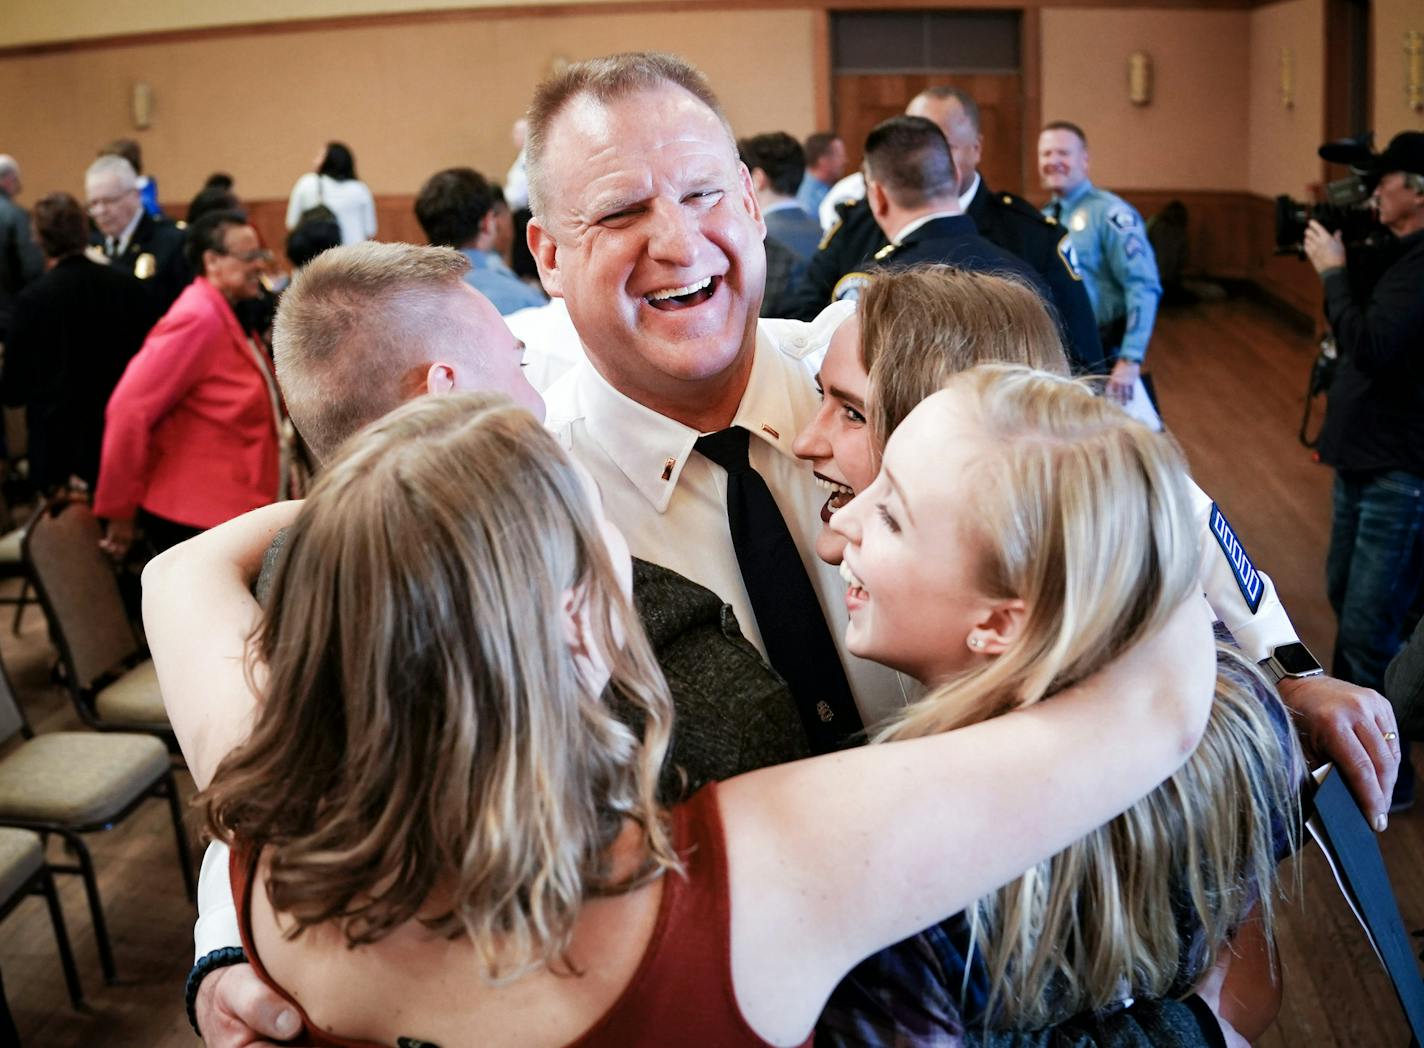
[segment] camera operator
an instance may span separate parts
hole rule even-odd
[[[1383,153],[1368,160],[1368,173],[1379,180],[1373,195],[1381,222],[1397,239],[1391,261],[1366,293],[1351,281],[1343,239],[1312,220],[1305,233],[1304,251],[1324,282],[1326,314],[1338,345],[1340,364],[1329,394],[1319,445],[1320,459],[1336,469],[1331,538],[1326,567],[1328,592],[1339,622],[1333,675],[1376,690],[1382,689],[1384,669],[1400,646],[1402,623],[1421,581],[1421,524],[1424,520],[1424,131],[1397,134]],[[1413,801],[1413,776],[1406,758],[1395,793],[1397,809]]]

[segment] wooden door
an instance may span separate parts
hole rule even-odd
[[[833,78],[833,125],[846,143],[850,171],[860,166],[864,141],[871,128],[886,118],[902,114],[909,101],[930,85],[945,85],[959,88],[970,94],[980,106],[983,153],[979,171],[993,189],[1024,193],[1022,76],[1018,73],[967,73],[918,74],[835,74]]]

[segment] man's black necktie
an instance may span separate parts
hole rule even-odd
[[[1055,222],[1061,222],[1062,210],[1062,204],[1061,200],[1054,200],[1050,206],[1051,216]]]
[[[822,753],[843,747],[863,728],[836,647],[796,545],[763,478],[749,465],[749,430],[734,427],[698,438],[695,450],[727,471],[727,520],[740,569],[771,665],[787,680],[813,751]]]

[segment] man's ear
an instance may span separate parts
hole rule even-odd
[[[543,227],[539,218],[532,218],[528,224],[526,236],[527,244],[537,267],[541,282],[546,293],[555,298],[563,297],[561,282],[561,275],[558,264],[558,246],[552,234]]]
[[[968,645],[975,654],[1001,655],[1020,639],[1027,622],[1027,606],[1023,600],[1015,598],[989,604],[968,635]]]
[[[744,163],[739,163],[743,202],[749,213],[757,224],[763,241],[766,235],[766,227],[751,174]]]
[[[866,178],[866,198],[874,218],[883,218],[888,214],[890,203],[888,195],[881,184],[876,181]]]
[[[481,250],[490,250],[497,232],[497,218],[492,208],[481,219],[477,236],[477,248]]]
[[[454,369],[451,365],[441,362],[435,362],[430,365],[426,372],[424,393],[435,395],[445,394],[454,391],[456,384],[456,378]]]
[[[753,190],[758,193],[765,190],[769,184],[769,179],[763,169],[759,168],[751,168],[750,173],[752,182]]]

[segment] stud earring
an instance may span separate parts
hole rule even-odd
[[[984,646],[984,640],[976,635],[968,638],[968,643],[969,647],[977,651]]]

